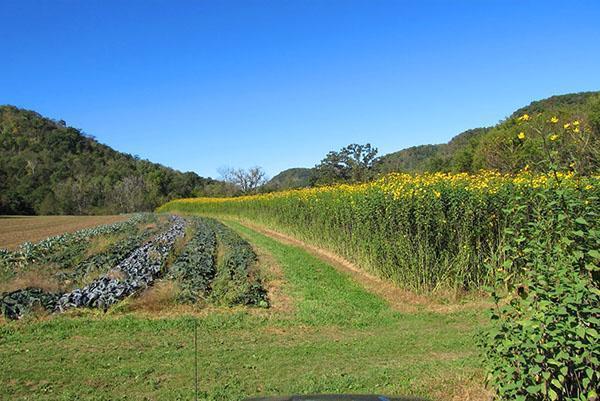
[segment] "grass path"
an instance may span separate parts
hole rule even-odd
[[[269,256],[282,272],[281,289],[290,298],[291,308],[255,311],[242,308],[197,313],[200,352],[199,361],[201,400],[236,400],[258,394],[316,393],[342,392],[424,396],[439,400],[484,400],[474,335],[483,320],[482,312],[474,310],[440,313],[424,311],[402,313],[392,310],[384,300],[366,290],[345,274],[300,248],[282,243],[234,222],[226,223],[246,237],[260,252]],[[76,312],[80,316],[64,315],[40,321],[0,324],[0,360],[4,361],[0,374],[0,399],[23,400],[193,400],[193,316],[164,316],[151,319],[139,313],[125,313],[117,309],[104,316],[92,311]]]

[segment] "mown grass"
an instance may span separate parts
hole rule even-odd
[[[284,276],[284,292],[290,296],[293,306],[290,311],[277,312],[246,308],[220,309],[194,316],[171,316],[158,314],[155,318],[115,310],[105,315],[95,312],[76,312],[80,316],[64,315],[44,320],[0,324],[0,360],[4,361],[0,374],[0,399],[71,400],[193,400],[193,329],[195,320],[198,326],[199,352],[200,400],[236,400],[257,394],[332,393],[344,392],[418,395],[438,400],[483,399],[482,380],[475,344],[475,334],[484,319],[481,311],[467,311],[445,314],[426,312],[403,314],[391,310],[383,300],[369,293],[345,275],[301,249],[280,243],[233,222],[227,223],[263,252],[269,253],[280,266]]]

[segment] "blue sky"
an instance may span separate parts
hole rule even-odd
[[[315,165],[328,151],[353,143],[373,143],[383,154],[418,144],[445,142],[464,129],[494,124],[528,102],[556,94],[600,89],[600,1],[580,1],[360,1],[252,1],[122,1],[92,0],[50,1],[0,0],[0,51],[0,103],[32,109],[51,118],[62,119],[120,151],[131,153],[178,169],[215,177],[220,166],[245,167],[262,165],[271,176],[288,167]]]

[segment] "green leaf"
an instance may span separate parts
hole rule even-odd
[[[588,251],[588,255],[589,255],[594,258],[599,259],[600,259],[600,252],[597,250],[593,249]]]

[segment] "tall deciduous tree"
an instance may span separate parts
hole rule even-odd
[[[267,176],[263,169],[257,165],[248,169],[236,168],[222,168],[219,172],[224,180],[236,186],[244,194],[250,193],[256,191],[259,187],[267,182]]]
[[[316,184],[327,184],[337,182],[361,182],[366,181],[372,177],[374,164],[377,160],[377,152],[379,151],[368,143],[364,145],[351,144],[343,148],[338,152],[334,151],[329,152],[326,156],[315,168],[315,172],[314,179]]]

